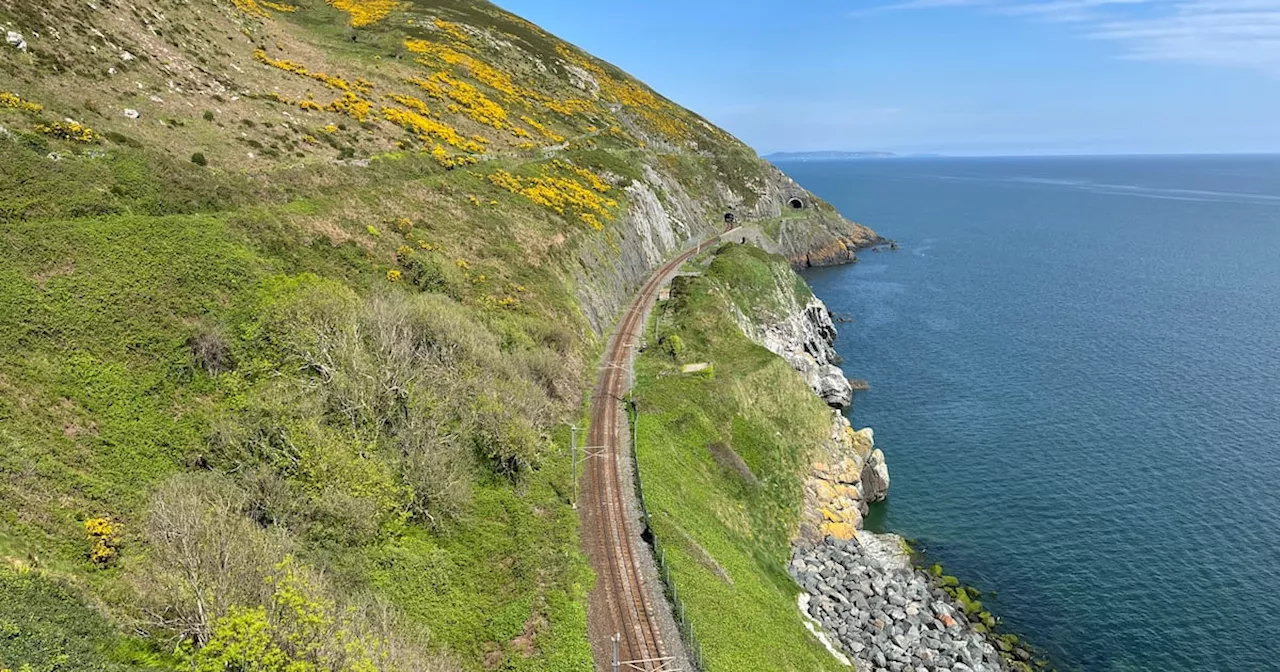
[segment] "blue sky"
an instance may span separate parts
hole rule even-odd
[[[833,149],[972,154],[1171,153],[1280,151],[1280,0],[792,0],[618,0],[600,3],[581,0],[498,0],[498,4],[636,75],[663,94],[711,119],[760,151]]]

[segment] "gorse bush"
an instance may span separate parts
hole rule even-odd
[[[299,672],[327,670],[341,670],[355,672],[375,672],[381,669],[395,669],[385,665],[389,657],[386,643],[373,629],[367,615],[352,607],[341,607],[325,593],[322,579],[301,568],[292,556],[287,556],[274,566],[272,572],[263,582],[273,590],[267,604],[248,607],[233,607],[215,622],[210,640],[196,655],[196,672],[223,672],[227,670],[260,670],[264,672]]]
[[[0,583],[0,667],[64,670],[432,670],[441,650],[463,658],[468,670],[591,670],[585,595],[591,583],[569,498],[568,425],[579,409],[600,337],[635,278],[635,208],[653,205],[634,182],[645,181],[679,222],[677,243],[711,232],[729,194],[714,173],[730,173],[722,156],[750,151],[627,77],[488,3],[242,0],[224,4],[141,2],[57,5],[67,26],[106,22],[135,39],[112,85],[93,40],[70,38],[5,63],[17,90],[0,99],[0,293],[0,567],[19,561],[67,581],[42,630],[28,605],[45,587]],[[17,0],[0,12],[13,25],[45,25],[41,2]],[[728,186],[749,204],[766,173],[753,163]],[[181,83],[165,70],[199,72],[217,92]],[[702,344],[683,333],[691,360]],[[23,631],[6,638],[7,620]]]
[[[287,555],[288,541],[282,529],[262,528],[246,517],[247,497],[227,479],[213,474],[178,475],[158,489],[150,502],[145,535],[152,548],[146,568],[137,576],[136,587],[143,599],[143,623],[170,633],[178,640],[202,646],[212,640],[215,623],[238,605],[263,605],[270,597],[270,587],[263,581],[269,570]]]
[[[105,517],[88,519],[83,524],[91,543],[89,558],[94,564],[104,565],[115,559],[118,553],[121,532],[120,525]]]
[[[376,514],[364,518],[392,525],[401,505],[415,518],[432,523],[459,511],[466,502],[475,470],[486,465],[500,476],[516,478],[536,467],[549,442],[545,429],[557,415],[554,393],[567,394],[573,383],[565,379],[562,353],[526,336],[523,347],[507,348],[489,326],[476,320],[473,310],[442,294],[388,292],[365,300],[330,282],[304,277],[272,282],[252,330],[257,342],[309,373],[293,393],[271,392],[273,399],[304,397],[285,410],[270,403],[224,424],[210,444],[228,469],[247,462],[273,465],[284,477],[298,479],[307,475],[294,465],[314,463],[309,446],[324,443],[330,447],[317,454],[330,456],[344,454],[340,444],[366,445],[397,470],[393,475],[362,474],[363,483],[385,483],[385,492],[355,493],[359,500],[377,500]],[[565,335],[551,336],[563,348]]]
[[[264,672],[355,671],[430,671],[454,669],[447,659],[425,651],[425,640],[421,636],[406,637],[394,609],[351,591],[338,591],[324,575],[309,568],[293,554],[293,545],[284,527],[258,524],[248,516],[253,498],[227,478],[212,474],[178,475],[159,488],[151,500],[145,534],[153,549],[143,570],[136,576],[137,590],[145,598],[138,626],[171,635],[197,671],[259,670]]]

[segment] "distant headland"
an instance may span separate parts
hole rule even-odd
[[[878,151],[854,151],[822,150],[820,151],[785,152],[776,152],[765,156],[764,158],[771,161],[814,161],[881,158],[894,158],[900,156],[892,152]]]

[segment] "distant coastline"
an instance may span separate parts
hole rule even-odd
[[[891,152],[879,151],[851,151],[823,150],[821,151],[789,152],[776,152],[765,156],[765,160],[776,161],[822,161],[860,159],[896,158],[900,155]]]

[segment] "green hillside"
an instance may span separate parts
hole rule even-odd
[[[0,477],[0,670],[590,670],[584,598],[594,580],[579,548],[576,514],[568,505],[567,423],[578,419],[605,333],[632,291],[660,261],[723,227],[728,212],[794,261],[833,260],[875,237],[795,185],[732,137],[609,65],[484,2],[374,0],[82,2],[19,0],[0,6],[0,29],[23,36],[0,49]],[[800,195],[804,211],[782,211]]]

